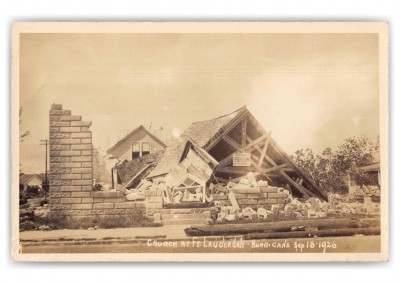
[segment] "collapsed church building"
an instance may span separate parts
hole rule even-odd
[[[133,131],[108,150],[116,161],[110,173],[111,186],[98,188],[94,176],[92,136],[90,128],[91,122],[82,120],[82,116],[72,115],[71,111],[63,109],[61,105],[53,104],[50,113],[50,183],[49,200],[51,212],[79,219],[98,216],[129,216],[139,213],[152,222],[164,225],[173,224],[182,224],[193,225],[241,221],[277,220],[277,216],[282,216],[292,219],[323,218],[338,212],[378,212],[380,208],[371,203],[367,208],[357,203],[347,204],[335,196],[329,196],[296,165],[288,155],[245,107],[228,114],[216,118],[194,123],[178,138],[167,145],[141,126]],[[133,147],[139,143],[141,147]]]
[[[291,196],[301,199],[315,198],[321,201],[327,201],[327,196],[291,159],[264,128],[258,122],[245,106],[231,113],[209,120],[194,123],[177,139],[163,150],[156,153],[128,161],[124,161],[115,167],[118,177],[119,183],[118,187],[127,189],[127,200],[145,200],[147,194],[154,191],[161,195],[159,210],[154,210],[153,214],[157,213],[162,215],[163,210],[183,208],[197,208],[196,212],[200,212],[200,208],[206,208],[214,206],[232,206],[238,211],[248,208],[271,210],[275,206],[283,206]]]

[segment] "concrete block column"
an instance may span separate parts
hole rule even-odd
[[[75,204],[82,204],[84,200],[85,191],[89,197],[92,187],[93,168],[92,161],[92,134],[90,130],[91,122],[82,120],[81,116],[72,115],[70,110],[64,110],[61,104],[53,104],[50,111],[49,122],[50,126],[49,130],[50,146],[50,171],[49,180],[50,184],[49,195],[49,201],[52,211],[67,211],[76,208],[81,208]],[[90,209],[88,204],[84,209]]]

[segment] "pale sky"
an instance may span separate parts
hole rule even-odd
[[[29,130],[32,135],[20,147],[22,170],[27,173],[44,172],[44,147],[39,145],[39,139],[48,139],[49,133],[48,113],[52,103],[60,103],[75,114],[92,121],[93,145],[105,150],[131,130],[141,124],[147,127],[151,124],[154,130],[162,127],[169,131],[182,132],[193,122],[213,118],[233,111],[245,105],[281,146],[291,155],[298,149],[308,147],[318,152],[327,147],[335,147],[344,139],[351,136],[375,136],[379,134],[379,93],[378,34],[22,34],[20,38],[20,103],[24,110],[21,130]]]

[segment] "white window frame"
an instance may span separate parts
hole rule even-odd
[[[132,141],[131,144],[131,153],[135,152],[133,150],[133,145],[137,143],[139,146],[139,157],[142,157],[143,155],[143,145],[144,143],[148,143],[149,145],[149,154],[153,153],[152,152],[152,144],[151,142],[153,141]]]

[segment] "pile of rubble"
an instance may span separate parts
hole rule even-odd
[[[41,224],[42,223],[37,221],[40,219],[47,218],[50,210],[48,204],[43,204],[43,207],[41,204],[42,199],[38,200],[29,200],[28,198],[28,202],[24,205],[20,205],[19,210],[19,217],[20,231],[31,230],[49,230],[49,227]]]

